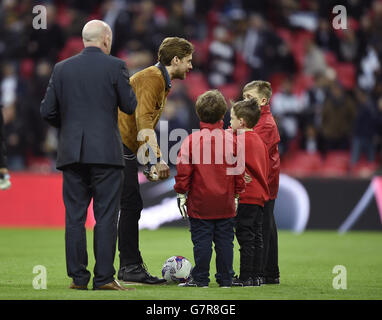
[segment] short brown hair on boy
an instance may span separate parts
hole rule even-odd
[[[244,86],[243,91],[243,93],[250,90],[256,89],[259,94],[267,99],[267,103],[269,103],[270,100],[272,95],[272,88],[270,82],[261,80],[257,80],[250,82]]]
[[[249,100],[245,100],[239,101],[233,104],[232,109],[234,110],[235,114],[238,119],[243,119],[247,128],[253,128],[257,123],[260,118],[261,110],[255,99],[247,99]]]
[[[193,44],[183,38],[175,37],[166,37],[162,42],[159,48],[158,53],[158,61],[164,65],[167,66],[171,65],[172,60],[176,55],[180,60],[187,56],[193,53],[194,49]]]
[[[221,92],[215,89],[207,91],[199,96],[196,102],[196,112],[199,118],[202,122],[209,123],[213,124],[221,120],[227,111],[227,104],[225,99]]]

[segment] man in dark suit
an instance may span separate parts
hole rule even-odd
[[[115,270],[113,265],[116,247],[118,211],[123,181],[123,149],[117,121],[118,115],[118,106],[125,113],[132,114],[135,110],[137,103],[135,94],[130,85],[128,71],[123,61],[109,55],[112,41],[112,31],[104,21],[92,20],[83,27],[82,36],[85,47],[81,53],[56,64],[52,73],[45,96],[41,103],[41,115],[48,122],[59,129],[57,168],[63,171],[63,197],[66,211],[65,226],[66,260],[68,276],[74,280],[69,288],[76,289],[86,289],[91,276],[87,268],[88,261],[87,254],[85,224],[89,203],[93,197],[93,207],[96,224],[94,230],[94,251],[96,263],[94,268],[93,289],[110,290],[128,290],[114,279]]]

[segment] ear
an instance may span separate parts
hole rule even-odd
[[[179,65],[180,60],[178,56],[174,56],[171,62],[171,64],[177,65],[178,63]]]
[[[243,118],[240,118],[239,121],[239,123],[241,127],[245,127],[245,122]]]

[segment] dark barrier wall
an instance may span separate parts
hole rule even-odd
[[[0,227],[64,227],[64,207],[62,199],[62,174],[47,175],[24,173],[14,173],[12,177],[12,189],[0,192]],[[326,229],[337,230],[346,219],[362,197],[370,184],[371,179],[331,179],[305,178],[296,180],[302,184],[307,192],[310,204],[310,212],[305,229]],[[188,227],[188,222],[181,219],[176,204],[176,195],[173,189],[174,180],[170,179],[162,182],[148,183],[141,179],[141,190],[145,206],[145,210],[150,209],[153,219],[159,217],[161,213],[174,217],[174,221],[165,225]],[[382,230],[382,227],[375,198],[373,198],[368,206],[351,230]],[[280,197],[280,209],[276,216],[281,214],[286,219],[288,209],[293,209],[290,199]],[[89,220],[87,226],[92,227],[94,221]],[[296,197],[303,198],[299,192]],[[171,172],[173,177],[176,172]]]
[[[297,179],[306,189],[309,195],[310,201],[310,216],[307,224],[306,229],[338,229],[348,216],[357,204],[371,183],[371,179],[340,178],[328,178],[324,179],[312,178],[305,178],[303,179]],[[352,229],[353,230],[382,230],[382,227],[375,198],[374,196],[370,203]]]

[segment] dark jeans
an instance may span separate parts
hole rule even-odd
[[[263,266],[263,236],[262,232],[263,222],[263,209],[261,206],[253,204],[239,204],[237,215],[235,219],[236,238],[240,246],[240,278],[243,280],[247,280],[250,276],[251,278],[263,276],[262,270]]]
[[[278,237],[277,228],[274,216],[274,210],[275,200],[270,200],[265,203],[264,208],[263,231],[264,253],[264,276],[269,277],[276,278],[280,276],[278,262]]]
[[[124,156],[125,160],[123,189],[121,199],[121,206],[118,227],[118,245],[120,261],[120,267],[135,264],[140,264],[143,262],[141,254],[139,250],[139,221],[143,207],[138,178],[138,163],[135,154],[124,145]]]
[[[194,247],[194,255],[195,265],[192,271],[192,278],[196,281],[204,285],[208,285],[209,281],[209,271],[212,252],[212,241],[215,245],[216,259],[216,272],[215,277],[218,284],[222,286],[231,286],[233,274],[233,251],[234,229],[234,218],[220,219],[201,219],[189,218],[190,226],[191,236]]]
[[[91,200],[93,197],[93,208],[96,224],[94,228],[94,249],[95,261],[93,285],[97,287],[113,281],[115,272],[114,263],[117,235],[117,223],[122,187],[123,176],[121,167],[102,165],[78,164],[74,164],[65,167],[63,170],[63,198],[65,206],[65,230],[66,260],[68,276],[72,278],[75,284],[80,285],[87,285],[90,279],[90,273],[87,269],[88,261],[85,224],[87,215],[87,210]]]

